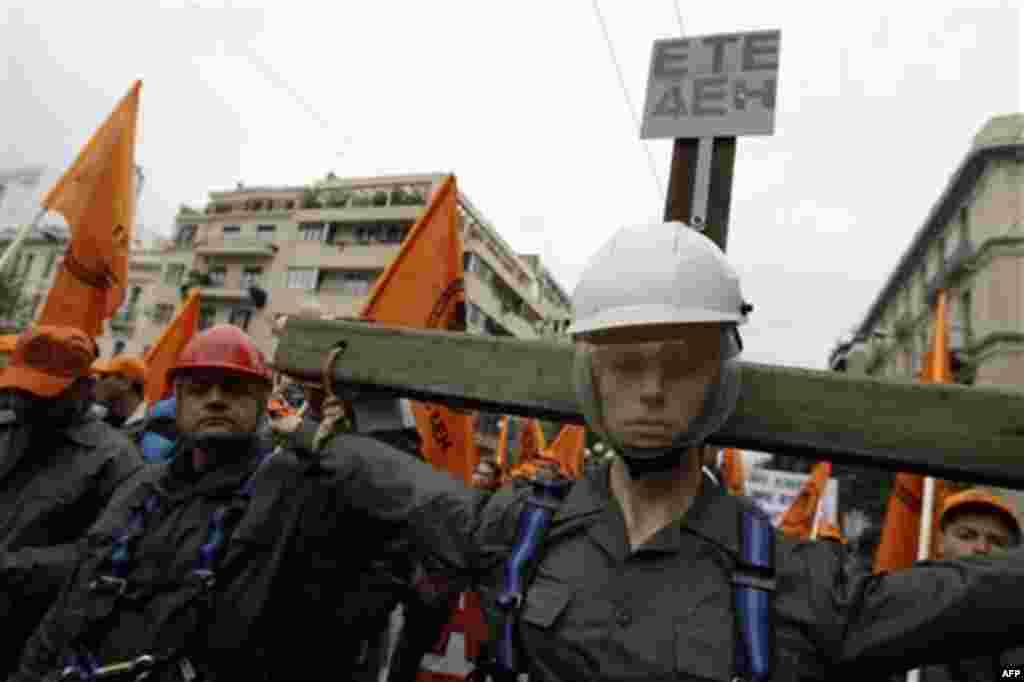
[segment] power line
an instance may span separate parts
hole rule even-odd
[[[611,59],[617,75],[622,92],[633,121],[635,134],[639,135],[640,121],[635,107],[630,96],[624,77],[613,46],[607,26],[598,4],[598,0],[593,0],[593,8],[604,35]],[[659,197],[665,197],[663,187],[651,149],[645,140],[639,140],[646,153],[651,174],[655,182]]]

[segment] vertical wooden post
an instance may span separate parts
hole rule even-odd
[[[724,250],[726,250],[736,147],[736,137],[715,137],[713,147],[706,224],[702,232]],[[699,139],[694,138],[676,138],[674,142],[670,174],[665,210],[665,220],[690,223],[697,175]]]

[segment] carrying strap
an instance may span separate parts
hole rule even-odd
[[[744,509],[739,517],[741,545],[741,555],[732,575],[737,637],[734,660],[734,679],[749,682],[764,682],[770,679],[773,671],[774,637],[772,618],[772,600],[775,588],[774,554],[775,530],[768,518],[755,510]]]
[[[514,679],[520,670],[518,663],[515,636],[518,619],[523,606],[525,595],[539,562],[539,549],[543,544],[554,516],[567,494],[572,481],[562,478],[552,479],[538,477],[531,480],[531,493],[520,512],[517,539],[504,566],[504,585],[496,600],[497,612],[497,634],[493,662],[487,666],[491,675],[495,680]]]
[[[767,682],[773,673],[774,635],[772,616],[772,600],[775,589],[775,530],[769,518],[755,510],[744,508],[739,516],[741,547],[741,555],[733,570],[731,579],[734,589],[734,607],[737,633],[734,651],[734,682]],[[473,680],[491,679],[497,682],[513,682],[521,671],[516,648],[516,628],[526,594],[539,562],[539,552],[556,511],[565,498],[570,482],[564,479],[560,481],[534,480],[532,493],[520,513],[518,537],[504,570],[504,586],[497,599],[497,638],[493,660],[477,668],[471,676]]]
[[[109,573],[99,575],[88,586],[94,597],[108,602],[101,618],[92,620],[78,635],[67,665],[62,674],[64,679],[78,679],[87,682],[97,679],[97,662],[84,643],[91,639],[93,645],[116,612],[116,602],[123,598],[135,599],[144,598],[153,592],[150,588],[162,589],[164,585],[155,586],[144,585],[135,590],[127,579],[134,562],[134,548],[144,532],[147,518],[160,508],[160,497],[154,492],[132,509],[126,527],[116,534],[109,560]],[[182,584],[193,589],[193,597],[187,606],[200,599],[209,597],[216,583],[216,567],[222,552],[241,519],[252,496],[257,475],[275,452],[271,451],[262,454],[257,466],[233,497],[232,501],[217,508],[210,520],[206,541],[201,545],[195,566]]]

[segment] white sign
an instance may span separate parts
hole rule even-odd
[[[726,34],[659,40],[654,43],[641,134],[641,139],[662,138],[691,138],[764,134],[773,134],[781,33],[778,29],[738,34]]]
[[[805,474],[768,470],[752,466],[745,482],[745,493],[766,513],[771,517],[773,524],[778,525],[781,516],[798,496],[809,475]],[[822,517],[832,523],[837,523],[838,513],[838,484],[835,478],[829,478],[822,500]]]

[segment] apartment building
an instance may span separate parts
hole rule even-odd
[[[933,330],[935,296],[940,289],[946,290],[952,363],[957,382],[966,385],[1024,387],[1024,259],[1024,113],[991,118],[974,137],[972,145],[951,176],[851,338],[830,351],[829,366],[835,370],[911,381],[919,375]],[[885,509],[891,475],[870,469],[835,465],[832,472],[841,479],[841,497],[869,518],[877,529]],[[872,553],[878,537],[865,544],[865,552]],[[1024,512],[1024,497],[1003,491],[1017,497],[1018,505]]]
[[[180,207],[171,240],[140,242],[132,249],[127,299],[98,342],[104,357],[124,353],[140,355],[153,344],[181,301],[183,287],[197,283],[201,288],[201,327],[228,322],[245,329],[267,354],[273,347],[272,326],[278,315],[293,315],[312,303],[331,316],[356,316],[377,278],[397,254],[404,239],[446,175],[435,174],[343,179],[332,175],[306,186],[238,186],[233,190],[211,192],[204,208]],[[536,255],[518,255],[472,202],[460,192],[458,209],[462,221],[468,332],[529,338],[562,335],[571,319],[571,299]],[[51,284],[69,235],[62,228],[42,228],[25,244],[17,265],[35,302],[40,302]],[[481,417],[481,430],[496,433],[496,417]],[[253,297],[252,286],[267,292],[266,302]],[[0,234],[0,245],[13,239],[14,229]]]

